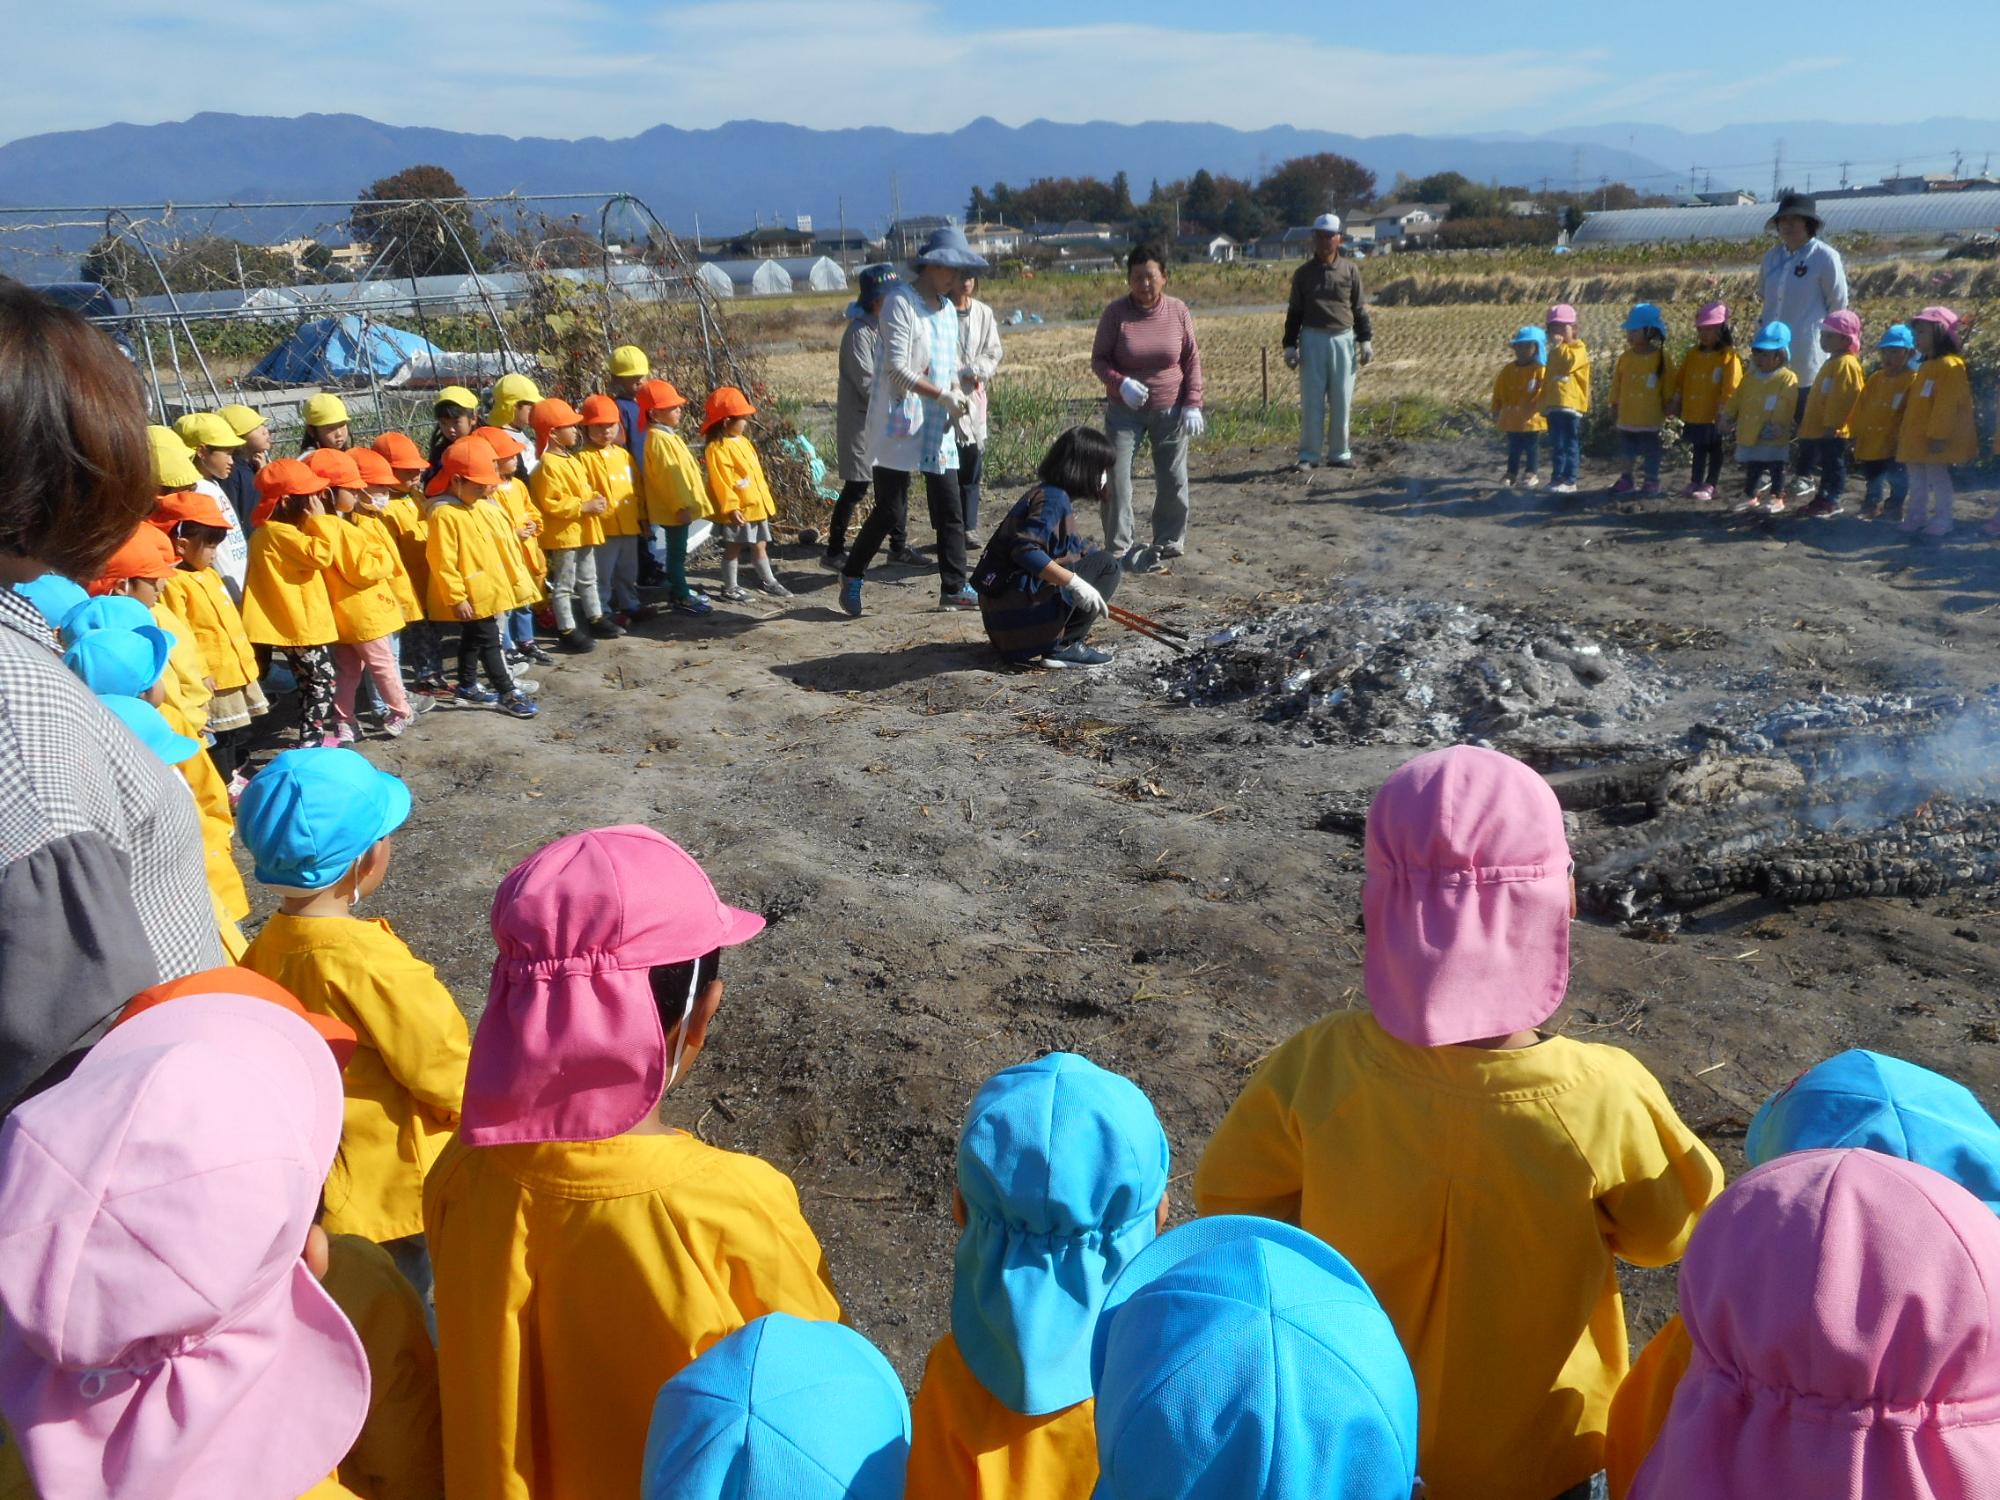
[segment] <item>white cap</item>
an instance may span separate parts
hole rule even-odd
[[[1311,227],[1316,232],[1321,232],[1339,234],[1342,228],[1341,220],[1337,214],[1329,212],[1322,214],[1315,219]]]

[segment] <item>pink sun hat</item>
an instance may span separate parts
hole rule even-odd
[[[1937,1500],[1992,1494],[2000,1458],[2000,1221],[1979,1199],[1933,1170],[1870,1150],[1810,1150],[1781,1157],[1737,1179],[1707,1211],[1692,1238],[1680,1274],[1681,1309],[1695,1350],[1660,1437],[1631,1489],[1632,1500],[1796,1496],[1824,1500]]]
[[[1862,346],[1864,331],[1862,321],[1858,314],[1850,310],[1843,309],[1831,312],[1822,321],[1822,330],[1848,338],[1855,352],[1859,352]]]
[[[1699,308],[1694,319],[1694,326],[1698,328],[1726,326],[1729,316],[1728,305],[1719,301],[1712,301]]]
[[[723,904],[700,866],[682,848],[648,827],[629,825],[576,833],[549,844],[511,871],[497,891],[490,918],[499,953],[469,1061],[460,1134],[469,1146],[608,1139],[630,1129],[658,1106],[667,1082],[669,1058],[649,970],[691,961],[752,939],[765,925],[763,917]]]
[[[1367,823],[1364,890],[1365,990],[1376,1020],[1389,1034],[1415,1046],[1441,1046],[1500,1036],[1539,1025],[1560,1007],[1568,983],[1572,897],[1571,860],[1559,805],[1549,785],[1526,765],[1494,750],[1462,745],[1416,757],[1389,776],[1373,801]]]
[[[1574,326],[1578,321],[1577,311],[1572,305],[1565,303],[1557,303],[1548,309],[1545,320],[1547,324],[1563,323]]]
[[[1961,322],[1960,316],[1950,308],[1942,305],[1926,306],[1912,318],[1911,322],[1931,322],[1939,325],[1949,334],[1956,334]]]
[[[360,1339],[301,1259],[344,1119],[340,1073],[325,1039],[304,1021],[261,999],[218,994],[187,997],[138,1015],[106,1034],[64,1082],[19,1106],[0,1129],[0,1405],[40,1494],[65,1500],[135,1500],[204,1495],[290,1500],[322,1481],[348,1452],[367,1414],[370,1376]]]

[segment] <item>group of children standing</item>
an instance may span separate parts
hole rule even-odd
[[[1634,305],[1622,325],[1626,343],[1613,368],[1608,395],[1623,466],[1610,494],[1659,497],[1666,420],[1678,417],[1690,451],[1691,473],[1683,498],[1714,502],[1720,492],[1724,451],[1731,447],[1743,474],[1737,514],[1781,515],[1794,504],[1805,517],[1826,518],[1842,514],[1850,470],[1858,468],[1866,486],[1862,518],[1897,518],[1903,531],[1940,539],[1954,528],[1954,467],[1979,457],[1973,398],[1960,340],[1960,317],[1948,307],[1932,306],[1887,329],[1878,345],[1880,363],[1866,370],[1862,319],[1849,309],[1830,313],[1817,336],[1825,359],[1804,390],[1792,366],[1793,330],[1780,321],[1766,324],[1751,338],[1748,365],[1737,351],[1727,305],[1711,301],[1694,316],[1695,343],[1678,362],[1668,351],[1669,332],[1663,312],[1650,302]],[[1536,488],[1539,435],[1549,433],[1553,450],[1550,494],[1576,494],[1583,420],[1592,407],[1590,354],[1578,335],[1576,308],[1562,303],[1549,308],[1545,327],[1522,327],[1510,341],[1514,359],[1496,376],[1491,414],[1507,441],[1506,486]],[[1786,471],[1796,450],[1798,461],[1789,487]],[[2000,535],[2000,514],[1986,530]]]
[[[1959,1481],[2000,1472],[2000,1427],[1983,1417],[2000,1374],[2000,1130],[1962,1087],[1893,1058],[1846,1052],[1779,1092],[1750,1126],[1751,1171],[1734,1186],[1632,1055],[1541,1031],[1566,998],[1573,894],[1562,812],[1546,782],[1506,755],[1465,747],[1419,756],[1388,777],[1368,816],[1364,897],[1366,1008],[1316,1021],[1260,1063],[1192,1171],[1193,1220],[1170,1230],[1170,1143],[1139,1085],[1068,1052],[1004,1069],[978,1089],[957,1141],[951,1312],[911,1406],[887,1361],[850,1327],[795,1187],[777,1168],[670,1127],[668,1101],[717,1035],[729,963],[765,922],[723,902],[694,858],[650,828],[608,827],[557,839],[503,879],[490,914],[497,955],[476,1035],[437,976],[383,919],[367,917],[413,803],[405,784],[340,746],[288,750],[249,784],[238,832],[279,907],[236,966],[142,992],[68,1077],[18,1105],[0,1131],[0,1496],[456,1499],[639,1495],[648,1500],[993,1499],[1574,1500],[1606,1466],[1615,1498],[1902,1500],[1982,1492]],[[1630,1368],[1615,1261],[1665,1266],[1682,1257],[1681,1313]],[[159,658],[165,637],[108,595],[64,632],[81,644],[125,630]]]

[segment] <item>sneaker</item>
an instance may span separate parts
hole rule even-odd
[[[1299,458],[1292,467],[1295,473],[1309,474],[1315,471],[1319,465],[1316,461],[1308,458]]]
[[[857,578],[843,578],[839,595],[839,606],[849,617],[859,617],[862,612],[862,580]]]
[[[1351,469],[1355,467],[1355,461],[1350,452],[1328,460],[1328,467],[1344,469]]]
[[[925,560],[915,549],[905,546],[892,547],[886,560],[892,564],[905,565],[921,565]]]
[[[1712,503],[1718,498],[1716,488],[1711,485],[1704,484],[1692,488],[1688,493],[1688,498],[1705,503]]]
[[[1518,482],[1515,475],[1510,474],[1503,477],[1500,488],[1504,490],[1512,490],[1516,488]]]
[[[525,654],[516,649],[511,649],[503,652],[503,658],[508,666],[513,667],[523,665],[526,660]]]
[[[1152,547],[1138,547],[1130,554],[1126,565],[1129,571],[1150,574],[1165,572],[1165,562]]]
[[[1656,481],[1648,481],[1639,492],[1642,499],[1656,499],[1661,497],[1663,493],[1662,486]]]
[[[1749,514],[1762,512],[1766,492],[1760,491],[1756,494],[1743,498],[1731,507],[1732,514]]]
[[[357,739],[357,733],[355,727],[345,722],[337,723],[334,734],[336,742],[339,746],[348,746],[354,744]]]
[[[319,748],[329,749],[340,748],[342,744],[336,732],[328,731],[321,738],[319,742]]]
[[[630,612],[630,621],[635,622],[644,622],[657,617],[663,613],[663,606],[656,604],[643,604]]]
[[[497,694],[488,690],[467,686],[458,686],[454,692],[454,699],[459,703],[474,706],[490,706],[499,701]]]
[[[435,710],[437,706],[436,700],[429,697],[417,696],[409,699],[410,713],[407,715],[391,717],[419,717]]]
[[[1570,496],[1579,493],[1576,483],[1565,481],[1551,484],[1548,488],[1548,492],[1552,495]]]
[[[415,722],[416,714],[413,712],[408,714],[391,714],[383,725],[383,733],[391,738],[400,738],[407,729]]]
[[[1541,481],[1538,475],[1530,473],[1521,477],[1519,484],[1520,489],[1532,491],[1541,488]]]
[[[1110,663],[1114,659],[1113,652],[1091,647],[1085,642],[1079,641],[1054,647],[1043,653],[1041,660],[1049,666],[1057,668],[1078,668],[1100,666]]]
[[[1678,498],[1686,500],[1695,500],[1701,498],[1700,492],[1703,486],[1691,483],[1679,492]]]
[[[530,643],[524,648],[523,655],[528,662],[538,665],[546,666],[554,664],[555,658],[537,643]]]
[[[751,597],[748,591],[740,586],[731,584],[724,587],[718,591],[718,597],[727,602],[745,602]]]
[[[1804,517],[1823,519],[1840,515],[1842,511],[1841,505],[1830,497],[1823,494],[1816,494],[1814,498],[1800,510],[1799,514]]]
[[[627,632],[607,616],[601,616],[586,623],[585,628],[591,636],[601,640],[618,639]]]
[[[955,592],[942,593],[940,597],[940,607],[947,609],[976,609],[979,605],[979,596],[969,585],[965,585]]]
[[[227,786],[227,795],[232,809],[237,805],[249,785],[248,779],[239,770],[234,772]]]
[[[820,561],[822,566],[831,570],[838,571],[843,568],[848,558],[848,554],[846,548],[830,548],[822,554]]]
[[[513,694],[500,701],[500,707],[506,714],[517,719],[531,719],[537,716],[540,710],[539,705],[530,699],[519,694]]]
[[[1787,510],[1787,499],[1781,494],[1773,492],[1766,494],[1760,508],[1764,514],[1773,516],[1785,514]]]
[[[1185,554],[1185,547],[1183,543],[1169,543],[1157,544],[1156,551],[1158,556],[1165,560],[1181,559]]]
[[[774,576],[770,579],[758,579],[757,586],[760,591],[769,596],[783,598],[792,597],[792,591]]]
[[[1626,495],[1634,492],[1636,487],[1632,474],[1621,474],[1617,480],[1610,486],[1609,493],[1613,495]]]
[[[713,606],[707,598],[699,594],[691,594],[671,601],[671,608],[674,613],[698,617],[712,613]]]
[[[453,690],[452,684],[441,676],[431,675],[417,678],[413,685],[415,692],[431,696],[449,696]]]
[[[1803,499],[1815,492],[1818,487],[1817,481],[1810,477],[1801,476],[1793,479],[1788,488],[1788,494],[1793,499]]]
[[[533,696],[537,694],[541,685],[539,681],[516,675],[512,680],[512,687],[513,693],[527,696]]]
[[[568,654],[578,655],[591,653],[595,648],[595,641],[580,629],[572,629],[558,635],[558,649]]]

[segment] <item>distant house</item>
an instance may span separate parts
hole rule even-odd
[[[929,235],[939,229],[956,225],[960,222],[955,215],[925,215],[909,217],[892,222],[883,236],[885,258],[895,261],[904,261],[918,252]]]
[[[760,227],[730,240],[728,246],[731,256],[753,259],[801,257],[813,254],[815,237],[810,229],[802,230],[776,225]]]
[[[1744,190],[1738,189],[1722,191],[1704,192],[1694,195],[1687,206],[1706,207],[1736,207],[1754,204],[1757,200],[1754,194]]]
[[[1374,211],[1370,216],[1377,246],[1398,248],[1428,243],[1434,239],[1448,212],[1448,206],[1439,204],[1399,203]]]
[[[1027,237],[1026,231],[1021,228],[998,223],[979,222],[965,225],[964,232],[973,251],[988,260],[996,260],[1017,255]]]
[[[879,254],[883,247],[881,241],[873,239],[862,229],[848,228],[816,233],[813,238],[813,254],[849,261],[865,260]]]
[[[1187,262],[1232,263],[1237,260],[1241,248],[1238,242],[1228,235],[1221,234],[1209,235],[1183,235],[1177,242],[1178,258]]]
[[[1522,218],[1536,217],[1544,212],[1542,206],[1534,200],[1519,199],[1508,201],[1505,205],[1505,211],[1508,216]]]
[[[1113,227],[1106,222],[1080,221],[1066,221],[1060,228],[1059,232],[1062,237],[1076,239],[1093,238],[1103,241],[1109,241],[1113,234]]]
[[[374,246],[360,242],[351,242],[343,246],[334,247],[331,251],[331,263],[335,268],[352,273],[364,270],[372,263],[375,257]]]

